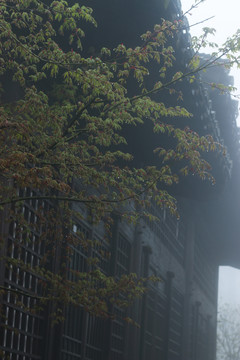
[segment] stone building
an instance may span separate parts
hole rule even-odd
[[[48,309],[41,313],[31,314],[25,311],[15,303],[13,294],[9,291],[3,301],[5,316],[2,321],[0,348],[12,360],[150,360],[215,360],[218,269],[219,265],[228,265],[239,266],[239,252],[240,248],[238,215],[240,203],[237,188],[239,176],[239,139],[236,135],[236,103],[227,94],[221,97],[215,92],[211,93],[200,76],[191,88],[188,83],[183,84],[184,104],[193,114],[193,127],[202,134],[211,133],[217,141],[226,143],[228,150],[225,158],[220,154],[209,155],[217,181],[217,186],[201,183],[196,179],[187,179],[174,189],[179,202],[180,220],[170,215],[166,209],[159,209],[153,203],[150,211],[159,218],[159,222],[149,222],[142,219],[136,226],[127,224],[115,215],[111,244],[104,242],[104,230],[101,226],[93,227],[85,220],[73,224],[72,233],[82,232],[92,239],[98,239],[111,254],[109,261],[101,258],[101,268],[107,274],[116,276],[133,271],[140,276],[157,275],[163,280],[157,284],[148,284],[149,290],[141,299],[136,300],[134,306],[125,312],[116,306],[112,309],[116,316],[116,320],[103,320],[92,316],[82,311],[80,307],[65,308],[66,322],[57,326],[51,326]],[[105,0],[104,4],[96,1],[96,14],[101,24],[97,33],[92,35],[94,48],[102,38],[110,46],[115,42],[126,41],[130,43],[143,32],[157,22],[160,17],[178,18],[181,13],[181,5],[179,1],[115,1]],[[25,271],[19,276],[1,262],[0,285],[22,292],[22,302],[28,305],[36,301],[30,294],[38,292],[38,281],[31,272]],[[21,258],[27,263],[37,264],[44,252],[43,244],[38,241],[40,234],[35,230],[32,242],[22,246]],[[16,223],[12,223],[9,229],[3,220],[1,226],[2,236],[6,236],[6,245],[5,249],[10,257],[15,258],[20,255],[15,253]],[[183,30],[176,51],[179,64],[184,65],[190,52],[188,31]],[[70,268],[80,271],[86,270],[88,253],[81,248],[75,248]],[[137,143],[131,145],[138,161],[147,161],[150,153],[148,146],[152,139],[145,140],[146,148]],[[33,219],[40,202],[30,200],[23,205],[23,214],[26,219]],[[126,324],[123,319],[127,314],[140,324],[140,328]],[[226,71],[219,68],[216,76],[223,76],[225,82],[231,81]],[[49,204],[44,200],[40,205],[46,208]],[[84,208],[79,206],[77,210],[84,214]],[[143,137],[143,130],[139,129],[139,137]],[[114,32],[114,39],[106,35]],[[209,78],[215,74],[205,74]],[[32,190],[25,189],[30,195]]]

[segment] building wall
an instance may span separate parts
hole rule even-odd
[[[196,360],[204,357],[211,359],[210,353],[214,354],[215,343],[214,338],[216,314],[216,289],[208,286],[208,276],[216,275],[214,286],[217,282],[217,265],[212,264],[203,248],[200,253],[198,242],[202,240],[196,230],[196,219],[186,214],[180,221],[173,217],[164,209],[155,208],[154,212],[160,219],[158,223],[141,220],[136,226],[125,223],[116,216],[113,231],[112,243],[104,243],[103,234],[103,227],[93,228],[87,223],[74,223],[72,232],[81,231],[88,236],[102,241],[106,249],[111,251],[111,260],[101,259],[101,267],[106,274],[118,276],[122,274],[134,271],[140,276],[157,275],[163,280],[156,284],[149,282],[148,291],[142,298],[137,300],[132,308],[125,311],[115,306],[112,310],[116,317],[115,320],[102,320],[86,313],[79,307],[71,306],[65,309],[66,320],[64,324],[52,327],[48,317],[52,305],[39,314],[31,314],[23,308],[19,308],[14,293],[10,292],[4,297],[5,317],[2,324],[1,349],[13,359],[61,359],[66,360],[79,359],[98,360],[103,359],[116,360],[131,359],[187,359]],[[2,284],[25,293],[18,299],[29,305],[31,301],[37,301],[32,296],[38,293],[38,279],[34,279],[30,271],[21,273],[20,269],[7,266],[5,270]],[[14,245],[21,234],[17,232],[17,225],[13,222],[9,230],[6,248],[10,257],[18,259],[20,255],[29,265],[38,262],[44,251],[37,239],[38,234],[34,233],[33,241],[26,244],[22,242],[20,247]],[[69,267],[74,270],[86,271],[88,253],[80,247],[75,249]],[[23,212],[29,220],[35,209],[30,203],[24,205]],[[124,318],[128,315],[140,324],[140,328],[125,323]],[[69,277],[75,276],[69,271]],[[211,345],[208,339],[213,339]]]
[[[209,359],[214,359],[215,347],[216,309],[217,293],[216,288],[217,282],[218,266],[212,262],[204,248],[199,249],[202,239],[196,231],[197,225],[195,219],[187,216],[187,224],[182,220],[178,221],[165,210],[158,210],[160,219],[159,224],[142,221],[134,227],[116,219],[114,238],[114,249],[112,249],[112,259],[114,263],[110,273],[117,275],[133,270],[142,276],[157,275],[163,280],[157,284],[149,283],[149,290],[141,300],[137,300],[134,306],[126,312],[115,309],[116,319],[112,321],[98,320],[91,317],[80,310],[74,309],[79,315],[67,313],[67,322],[63,330],[63,343],[61,351],[62,359],[80,358],[93,359],[153,359],[190,359],[195,360],[204,358]],[[121,319],[128,315],[140,324],[140,329],[126,324]],[[75,321],[78,315],[82,328],[81,335],[79,329],[74,333],[74,325],[69,326],[69,321]]]

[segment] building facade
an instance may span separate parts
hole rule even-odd
[[[26,221],[36,225],[31,231],[31,241],[26,243],[16,221],[6,222],[4,210],[1,215],[1,236],[4,240],[4,245],[1,249],[3,257],[7,256],[13,261],[9,264],[1,260],[0,286],[11,289],[5,294],[1,294],[3,314],[1,326],[0,347],[2,359],[19,360],[195,360],[215,360],[218,269],[219,265],[232,264],[239,267],[238,253],[239,245],[237,233],[239,225],[236,216],[239,206],[238,196],[236,192],[239,167],[236,154],[239,150],[239,141],[236,136],[236,103],[227,95],[222,95],[227,105],[219,110],[219,96],[215,93],[210,93],[199,77],[191,89],[188,83],[184,84],[183,92],[186,99],[186,106],[194,114],[193,127],[203,134],[210,133],[221,143],[225,137],[229,150],[226,157],[215,155],[211,158],[219,185],[213,189],[211,185],[201,184],[195,179],[187,180],[174,190],[179,202],[180,220],[170,215],[166,208],[160,209],[152,204],[150,212],[159,218],[158,222],[152,222],[142,219],[135,225],[126,223],[115,214],[111,242],[104,242],[104,226],[93,226],[84,220],[74,221],[71,232],[74,237],[81,233],[91,239],[99,241],[104,249],[112,255],[107,260],[97,253],[100,260],[100,268],[105,274],[117,277],[132,272],[145,277],[154,275],[163,279],[158,284],[148,283],[148,290],[142,298],[136,300],[131,308],[124,310],[115,306],[111,309],[116,318],[106,320],[92,316],[82,310],[81,306],[70,306],[64,309],[65,322],[52,326],[50,315],[54,308],[54,303],[34,313],[29,313],[20,303],[29,308],[37,302],[36,294],[40,294],[40,280],[31,272],[31,268],[39,264],[46,251],[42,228],[38,225],[38,211],[40,207],[46,210],[51,205],[48,201],[28,200],[22,207],[22,214]],[[177,18],[181,13],[181,5],[179,1],[152,2],[151,6],[145,1],[106,1],[109,12],[103,11],[105,17],[104,24],[94,39],[96,44],[102,37],[112,45],[112,39],[106,36],[111,26],[114,30],[116,43],[122,40],[131,41],[162,17]],[[89,254],[82,246],[75,247],[68,267],[73,270],[87,271]],[[190,53],[188,32],[183,31],[180,37],[181,42],[176,51],[179,61],[184,65]],[[59,254],[52,261],[51,266],[58,272]],[[128,316],[138,323],[139,327],[129,324],[123,319]],[[25,270],[18,269],[17,262],[20,258],[27,266]],[[224,117],[232,116],[229,126],[224,126]],[[101,17],[101,4],[96,4],[96,15]],[[84,214],[84,208],[79,206],[76,210]],[[133,149],[140,154],[138,143]],[[225,81],[230,81],[228,74],[224,73]],[[23,189],[31,196],[33,192],[28,189]],[[16,241],[21,242],[21,246],[16,246]],[[230,139],[234,135],[234,144]],[[149,149],[144,149],[145,155]],[[227,243],[227,233],[230,237]]]

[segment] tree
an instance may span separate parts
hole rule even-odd
[[[192,116],[185,108],[178,105],[169,107],[160,100],[163,92],[175,93],[175,85],[188,78],[191,83],[198,72],[209,66],[213,66],[223,55],[237,50],[238,34],[217,51],[203,65],[198,62],[199,44],[203,44],[203,39],[195,42],[196,50],[185,72],[179,71],[172,75],[170,70],[175,60],[173,47],[168,42],[185,27],[181,19],[173,22],[164,20],[142,36],[140,45],[131,49],[120,43],[113,50],[103,47],[97,56],[86,56],[82,47],[83,29],[86,23],[97,27],[91,8],[77,4],[71,5],[66,1],[43,2],[39,0],[0,0],[0,15],[1,91],[2,95],[0,129],[1,177],[0,206],[10,227],[15,226],[15,256],[5,254],[5,261],[10,272],[17,274],[22,270],[34,272],[38,276],[41,289],[39,295],[32,294],[38,301],[38,306],[52,300],[58,309],[54,314],[55,320],[62,320],[62,306],[69,304],[81,305],[85,310],[95,315],[110,316],[109,303],[125,306],[136,296],[141,295],[144,290],[144,280],[138,280],[134,274],[124,275],[118,279],[106,276],[101,270],[97,259],[99,255],[107,256],[101,244],[88,238],[81,230],[71,231],[77,219],[85,218],[94,225],[105,223],[106,237],[110,234],[113,213],[135,223],[141,215],[153,219],[147,208],[151,201],[168,208],[171,213],[177,214],[176,200],[166,189],[166,185],[177,183],[180,175],[196,174],[203,179],[214,180],[210,172],[211,167],[202,156],[202,152],[221,148],[210,136],[202,137],[188,128],[181,129],[171,124],[167,119]],[[170,148],[164,148],[161,143],[154,151],[160,156],[158,166],[134,167],[131,163],[133,158],[128,149],[124,132],[128,126],[137,126],[144,122],[150,122],[154,133],[162,134],[172,139]],[[32,264],[21,258],[21,244],[33,242],[33,229],[40,231],[40,241],[45,241],[45,252],[40,263]],[[89,270],[84,272],[68,270],[73,250],[76,246],[82,246],[89,254],[98,253],[89,257]],[[153,63],[157,63],[159,67],[159,78],[149,85],[146,81]],[[36,218],[28,219],[23,212],[24,202],[30,202],[36,209]],[[63,254],[57,275],[53,270],[51,262],[59,253]],[[84,216],[75,205],[80,203],[86,211]],[[9,92],[12,83],[17,90],[15,97]],[[234,54],[229,56],[229,62],[238,61]],[[211,30],[205,29],[204,41]],[[21,293],[17,290],[10,289],[17,296]],[[134,88],[134,95],[128,90]],[[176,93],[181,98],[181,91]]]
[[[226,303],[220,310],[218,316],[217,339],[217,359],[228,360],[238,360],[240,357],[240,336],[239,338],[240,330],[240,312],[238,306],[232,306]]]

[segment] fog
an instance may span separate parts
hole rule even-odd
[[[221,45],[232,35],[240,28],[239,18],[240,8],[240,1],[238,0],[218,1],[220,0],[204,0],[197,8],[192,10],[187,16],[190,26],[192,26],[190,30],[191,34],[195,36],[199,36],[202,32],[202,27],[210,27],[216,30],[215,36],[209,39],[210,40],[217,43]],[[237,89],[235,96],[240,95],[240,76],[239,72],[236,68],[231,70],[231,73],[234,77],[234,85]],[[183,12],[188,11],[194,3],[194,0],[181,0]],[[237,120],[238,126],[240,126],[240,115]],[[211,51],[210,49],[205,49],[201,52],[206,52]],[[209,18],[211,18],[205,22],[201,22]],[[194,24],[200,23],[200,24],[196,25]]]
[[[224,304],[227,303],[233,306],[237,306],[240,305],[240,270],[232,267],[226,266],[221,266],[219,270],[219,282],[218,301],[219,307]]]
[[[229,36],[236,32],[239,27],[240,0],[229,0],[228,2],[216,0],[206,0],[196,8],[198,9],[193,9],[187,17],[190,25],[193,25],[190,31],[192,35],[200,36],[201,30],[204,26],[212,27],[216,29],[216,34],[211,40],[221,44],[223,44]],[[223,303],[228,303],[235,306],[240,304],[240,270],[227,266],[222,266],[219,270],[219,292],[218,301],[220,307]],[[234,85],[238,88],[236,94],[236,95],[240,93],[240,77],[239,70],[234,69],[230,72],[234,77]],[[195,2],[192,0],[181,0],[183,11],[185,12],[191,8],[191,5]],[[201,22],[210,17],[213,17],[211,19],[196,26],[194,24]],[[240,118],[239,116],[237,122],[240,127]],[[205,53],[210,50],[204,49]]]

